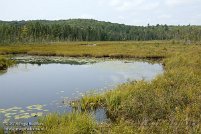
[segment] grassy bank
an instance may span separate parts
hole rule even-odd
[[[91,100],[90,97],[84,97],[85,101],[81,105],[85,105],[86,109],[91,104],[95,106],[102,105],[106,107],[109,116],[113,121],[112,128],[106,130],[106,132],[113,130],[118,133],[122,130],[127,130],[131,133],[201,133],[201,74],[201,46],[190,46],[187,51],[181,47],[181,48],[175,49],[175,52],[170,53],[164,57],[166,57],[163,62],[165,66],[165,73],[161,76],[159,76],[150,83],[149,82],[141,81],[134,82],[121,85],[116,89],[112,91],[106,93],[102,95],[98,95],[96,100],[93,95]],[[88,103],[85,102],[89,99]]]
[[[201,133],[201,89],[201,73],[201,58],[200,51],[196,50],[187,54],[181,54],[173,55],[172,57],[165,60],[165,65],[166,71],[163,76],[159,76],[154,80],[150,83],[142,81],[126,84],[121,86],[117,89],[108,93],[103,97],[103,101],[107,108],[109,115],[115,122],[126,121],[135,128],[138,128],[136,132],[149,133]]]
[[[62,134],[74,134],[78,133],[83,134],[94,133],[98,132],[98,125],[91,116],[87,113],[70,113],[72,114],[62,115],[60,116],[56,114],[52,114],[45,117],[46,118],[41,118],[40,121],[44,123],[45,128],[47,128],[47,131],[42,131],[42,133],[46,134],[54,134],[58,133]]]
[[[5,70],[9,67],[13,65],[14,65],[15,62],[11,60],[7,57],[1,56],[0,54],[0,70]]]
[[[53,114],[43,118],[42,121],[47,129],[45,133],[56,133],[60,132],[73,133],[135,133],[192,133],[201,133],[201,54],[201,45],[192,45],[174,44],[170,42],[98,42],[96,46],[86,45],[86,43],[77,43],[69,45],[65,44],[41,45],[30,46],[32,45],[0,46],[0,53],[3,54],[20,53],[34,55],[54,55],[80,57],[80,56],[101,57],[130,58],[128,57],[151,58],[159,58],[163,57],[163,63],[165,70],[164,74],[159,76],[150,82],[142,81],[136,81],[124,84],[119,86],[115,89],[104,94],[90,95],[83,97],[78,105],[80,105],[84,111],[85,110],[102,106],[106,108],[108,116],[111,118],[112,122],[109,123],[99,124],[92,119],[91,116],[85,113],[75,113],[67,115],[58,116]]]

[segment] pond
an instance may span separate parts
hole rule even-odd
[[[102,92],[106,90],[111,89],[120,84],[125,82],[144,79],[145,80],[151,80],[159,74],[163,73],[163,68],[161,64],[151,64],[147,62],[139,61],[128,60],[94,59],[65,59],[59,60],[56,58],[51,58],[52,62],[50,62],[50,59],[45,58],[45,60],[37,57],[31,57],[27,58],[23,57],[24,58],[15,58],[19,63],[15,66],[10,68],[4,73],[0,75],[0,122],[7,121],[32,121],[37,119],[35,118],[44,115],[50,112],[57,112],[61,113],[66,112],[70,112],[71,108],[63,103],[65,100],[76,99],[80,97],[84,94],[88,92]],[[104,109],[97,112],[99,118],[103,118],[104,114]]]

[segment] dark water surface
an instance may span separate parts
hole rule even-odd
[[[48,64],[41,64],[41,65],[26,63],[20,63],[13,67],[8,69],[6,73],[0,75],[0,121],[15,121],[32,120],[39,116],[46,114],[50,112],[67,112],[72,111],[70,107],[63,104],[63,100],[74,99],[81,96],[88,91],[96,90],[100,91],[104,91],[112,88],[122,83],[133,80],[138,80],[142,79],[149,80],[153,79],[155,76],[162,73],[163,69],[161,64],[150,64],[146,62],[142,62],[132,61],[127,62],[118,60],[105,60],[94,63],[88,63],[79,65],[54,63]],[[104,110],[99,110],[98,114],[100,118],[102,118]]]

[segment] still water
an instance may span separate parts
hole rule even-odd
[[[98,92],[102,92],[109,89],[113,88],[119,84],[129,81],[145,79],[146,80],[151,80],[159,74],[163,73],[163,69],[161,64],[151,64],[147,62],[128,61],[118,60],[103,60],[98,62],[93,63],[73,64],[61,64],[57,63],[45,64],[40,64],[20,63],[15,66],[8,69],[6,73],[0,75],[0,121],[15,121],[32,120],[37,117],[44,115],[50,112],[70,112],[71,108],[63,103],[63,100],[75,99],[81,96],[85,93],[94,91]],[[99,117],[102,118],[101,115],[101,109],[99,112]]]

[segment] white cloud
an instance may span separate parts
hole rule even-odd
[[[113,7],[114,8],[119,11],[127,11],[133,9],[134,9],[139,6],[142,5],[145,0],[109,0],[109,6]]]
[[[110,0],[109,3],[111,6],[116,6],[114,7],[121,5],[122,4],[121,0]]]
[[[128,11],[147,10],[151,10],[156,8],[160,5],[160,1],[156,0],[152,1],[142,0],[99,0],[98,3],[100,5],[104,6],[108,6],[112,9],[116,11],[124,12]]]
[[[119,23],[123,23],[131,25],[147,25],[148,23],[153,24],[176,24],[174,25],[183,24],[201,24],[201,17],[198,15],[201,14],[201,0],[83,0],[47,0],[16,0],[18,1],[10,0],[0,0],[1,4],[0,13],[0,20],[19,20],[42,19],[48,19],[52,20],[57,19],[82,18],[91,18],[99,20]]]
[[[78,18],[87,19],[94,19],[95,17],[89,14],[84,14],[82,15]]]
[[[172,6],[185,5],[183,4],[187,5],[185,4],[191,4],[197,2],[199,2],[199,0],[166,0],[165,3],[165,4],[169,6]]]
[[[123,16],[118,16],[118,19],[123,20],[126,18]]]
[[[163,14],[164,15],[159,15],[158,18],[161,19],[170,19],[171,17],[171,15]]]
[[[157,8],[161,5],[160,4],[159,2],[154,2],[152,3],[145,4],[140,8],[143,10],[152,10]]]

